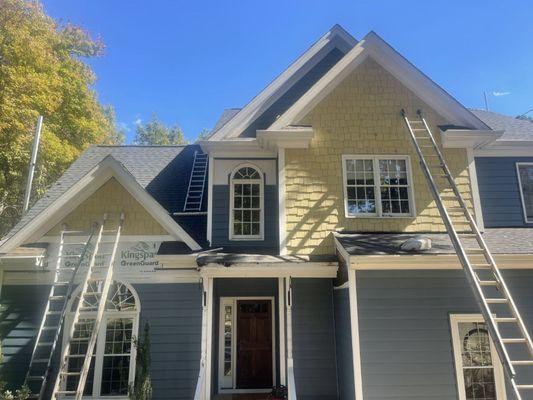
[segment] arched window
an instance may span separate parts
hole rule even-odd
[[[230,239],[240,240],[245,239],[262,239],[264,230],[263,225],[264,201],[263,184],[263,176],[255,166],[249,165],[237,167],[231,177],[230,220]]]
[[[135,370],[135,351],[133,340],[138,334],[139,302],[134,290],[128,285],[115,281],[111,286],[104,314],[100,328],[87,380],[85,386],[84,395],[93,397],[108,396],[127,397],[129,384],[133,383]],[[80,354],[79,358],[73,357],[69,358],[68,372],[79,372],[83,364],[87,348],[87,339],[91,333],[99,302],[99,295],[88,295],[84,300],[83,309],[71,343],[71,355]],[[66,385],[66,391],[76,391],[79,377],[75,375],[67,376]],[[80,299],[80,288],[71,305],[68,317],[68,325],[72,324],[74,312]],[[88,293],[99,293],[104,282],[96,281],[89,284]]]

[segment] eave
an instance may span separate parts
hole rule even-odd
[[[504,131],[484,130],[458,129],[448,129],[446,130],[441,130],[440,133],[442,144],[444,148],[471,148],[475,149],[483,147],[494,142],[503,135]]]
[[[280,148],[294,148],[305,149],[309,148],[311,141],[314,136],[314,132],[312,127],[288,127],[284,129],[270,130],[257,130],[257,140],[259,145],[263,148],[268,150],[272,149],[272,150]]]

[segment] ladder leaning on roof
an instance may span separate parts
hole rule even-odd
[[[523,369],[527,367],[533,368],[533,343],[521,316],[497,265],[478,228],[455,182],[431,131],[421,111],[417,111],[417,118],[411,120],[403,109],[401,113],[407,127],[430,189],[453,245],[471,286],[507,375],[511,383],[516,400],[521,400],[524,392],[533,394],[533,382],[524,382],[528,372]],[[521,350],[519,346],[525,347],[528,356],[521,360],[511,359],[509,355]],[[514,331],[514,337],[503,337],[502,332]],[[515,366],[520,368],[518,375]],[[462,225],[465,229],[456,229]]]
[[[190,176],[186,198],[183,210],[185,212],[196,212],[201,211],[208,167],[208,155],[195,151],[193,163]]]
[[[116,229],[109,230],[105,229],[109,217],[105,214],[96,234],[96,238],[81,287],[79,298],[76,304],[72,323],[68,332],[68,338],[61,355],[59,372],[51,396],[52,400],[68,396],[78,400],[82,398],[91,363],[93,353],[96,343],[97,335],[102,321],[111,284],[113,280],[114,261],[124,220],[124,214],[120,215]],[[111,244],[111,251],[107,253],[102,253],[98,250],[102,244]],[[69,377],[78,378],[74,388],[67,387],[67,381]],[[98,304],[96,316],[86,316],[85,312],[94,309],[93,303]],[[111,241],[103,240],[103,235],[112,237]],[[72,351],[74,343],[76,347],[76,355]],[[81,366],[75,362],[83,360]]]
[[[94,229],[90,232],[68,230],[64,225],[60,233],[57,256],[48,259],[48,262],[55,259],[54,279],[50,291],[36,339],[25,380],[25,384],[31,389],[33,398],[42,399],[50,374],[53,356],[59,340],[74,282],[80,266],[89,252],[94,234]],[[84,242],[71,242],[68,238],[84,236],[88,235]],[[63,262],[70,260],[70,266],[64,266]],[[77,251],[83,245],[83,251]]]

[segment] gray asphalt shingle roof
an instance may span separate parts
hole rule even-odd
[[[337,238],[339,242],[350,255],[380,255],[415,254],[454,254],[455,252],[448,234],[424,233],[409,234],[403,233],[354,233],[352,234],[339,234]],[[493,254],[533,254],[533,228],[493,228],[491,229],[486,229],[483,235],[488,247]],[[407,240],[416,237],[422,237],[431,239],[432,247],[430,250],[422,251],[405,251],[400,248],[401,244]],[[465,240],[466,247],[474,247],[475,239],[473,239],[471,244]]]
[[[514,117],[488,111],[476,109],[469,110],[493,130],[505,130],[504,134],[497,140],[502,141],[533,141],[533,122],[517,119]]]
[[[213,134],[220,129],[234,117],[241,109],[242,108],[232,108],[228,109],[225,109],[220,116],[211,132],[211,134]]]
[[[42,198],[38,200],[23,218],[19,222],[2,240],[8,239],[49,206],[76,182],[90,171],[106,157],[110,155],[123,165],[143,188],[170,213],[182,211],[188,185],[189,177],[195,151],[201,151],[200,147],[196,145],[188,145],[186,146],[92,146],[83,153],[48,190]],[[173,217],[201,246],[205,240],[205,219],[198,215],[197,218],[185,217]],[[207,202],[203,201],[203,207],[205,212]]]

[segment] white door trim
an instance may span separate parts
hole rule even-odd
[[[241,300],[270,300],[271,304],[272,338],[272,350],[273,386],[276,387],[276,343],[275,328],[276,324],[275,317],[275,296],[227,296],[219,298],[219,329],[218,370],[218,380],[217,378],[218,393],[255,393],[270,392],[273,388],[245,389],[239,389],[236,387],[237,365],[236,340],[238,336],[237,325],[237,302]],[[223,305],[231,303],[233,307],[232,314],[232,329],[233,327],[232,338],[232,389],[223,388],[221,384],[224,378],[223,374],[224,368],[224,339],[223,335],[224,317],[222,310]]]

